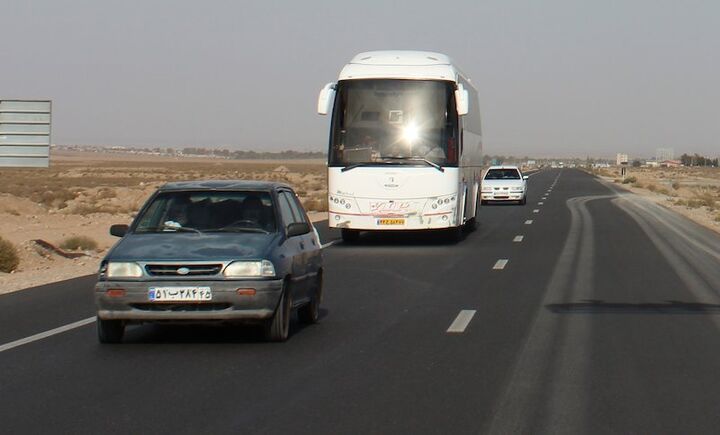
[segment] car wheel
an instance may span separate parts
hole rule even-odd
[[[302,307],[298,311],[298,316],[300,321],[306,324],[313,324],[319,321],[320,306],[322,299],[322,287],[323,285],[322,274],[318,274],[315,286],[315,293],[308,304]]]
[[[488,201],[486,200],[482,200],[480,201],[481,205],[487,205],[488,203]]]
[[[342,240],[346,243],[354,243],[358,241],[360,233],[358,230],[347,229],[343,228],[345,229],[341,229],[341,234]]]
[[[292,304],[290,286],[286,284],[280,300],[273,316],[265,325],[264,333],[266,341],[277,342],[282,342],[288,339]]]
[[[525,205],[527,201],[527,200],[526,196],[523,196],[522,200],[519,201],[520,205]]]
[[[97,318],[97,326],[98,338],[100,343],[121,343],[124,334],[125,326],[121,320],[104,320]]]

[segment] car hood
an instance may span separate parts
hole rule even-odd
[[[277,233],[271,234],[249,233],[154,233],[142,234],[130,233],[120,240],[106,256],[106,260],[159,261],[196,261],[250,259],[267,258],[273,246],[277,245],[281,236]]]
[[[523,187],[524,184],[522,179],[518,180],[506,179],[508,180],[482,180],[482,187]]]

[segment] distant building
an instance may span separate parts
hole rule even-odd
[[[675,159],[674,153],[674,149],[672,148],[657,148],[656,151],[656,161],[660,162],[667,161],[671,161]]]
[[[678,167],[682,166],[682,162],[678,160],[665,160],[661,162],[660,161],[660,166],[663,167],[667,167],[669,168],[674,167]]]
[[[625,154],[618,153],[616,157],[616,163],[618,166],[623,165],[627,165],[628,163],[628,156],[629,155]]]

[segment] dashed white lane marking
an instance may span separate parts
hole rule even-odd
[[[544,202],[538,202],[538,205],[544,205]]]
[[[524,238],[524,236],[522,235],[518,235],[514,237],[513,242],[522,242]]]
[[[43,332],[24,338],[0,345],[0,352],[2,352],[27,344],[55,335],[90,324],[95,322],[96,318],[94,316]]]
[[[535,209],[534,208],[533,213],[539,213],[540,210],[539,209]]]
[[[493,270],[503,270],[507,264],[509,260],[507,259],[499,259],[495,264],[493,267]]]
[[[476,313],[476,310],[461,310],[455,319],[449,327],[446,332],[449,333],[463,333]]]
[[[531,225],[533,222],[533,220],[526,220],[525,223],[527,225]]]
[[[334,240],[332,241],[321,245],[321,248],[326,248],[336,244],[340,242],[339,238],[338,240]]]

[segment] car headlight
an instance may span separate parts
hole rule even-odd
[[[275,271],[274,266],[269,260],[263,260],[261,261],[237,261],[232,263],[226,267],[223,273],[226,277],[231,277],[235,278],[240,277],[275,277]]]
[[[493,188],[491,187],[482,187],[482,192],[492,192],[493,190]]]
[[[107,278],[137,278],[142,277],[143,273],[142,269],[137,263],[131,262],[109,262],[107,265]]]

